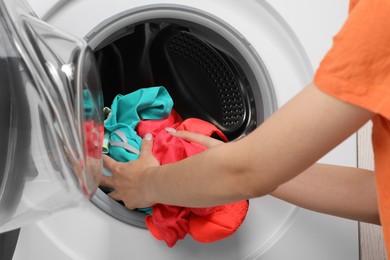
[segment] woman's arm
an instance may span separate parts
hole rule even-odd
[[[160,203],[193,207],[201,207],[228,203],[239,200],[252,198],[271,193],[279,186],[293,178],[313,164],[325,154],[353,133],[372,117],[372,113],[359,107],[345,103],[322,92],[313,85],[309,86],[276,112],[265,122],[249,135],[237,141],[219,145],[211,148],[206,151],[178,162],[157,167],[148,168],[140,171],[138,165],[143,164],[142,160],[131,162],[126,168],[127,174],[117,174],[115,163],[107,159],[106,166],[112,169],[115,177],[103,178],[102,185],[113,187],[116,191],[115,198],[123,200],[128,208],[148,206],[155,203]],[[124,176],[129,179],[131,188],[115,186],[117,176]]]
[[[374,173],[368,170],[356,168],[317,163],[307,169],[302,173],[291,180],[281,185],[270,194],[276,197],[283,200],[304,208],[315,211],[346,218],[376,224],[380,224],[375,185]]]

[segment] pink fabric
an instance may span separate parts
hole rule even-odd
[[[248,207],[247,200],[235,203],[216,207],[202,208],[187,208],[161,204],[157,204],[152,207],[152,215],[146,216],[146,224],[151,233],[159,240],[164,240],[168,247],[173,247],[178,240],[182,239],[189,233],[196,240],[200,242],[212,242],[226,237],[235,232],[241,224],[245,218]],[[147,133],[152,133],[154,138],[153,145],[153,154],[161,165],[178,161],[201,152],[206,149],[198,144],[191,143],[175,137],[165,131],[165,127],[171,127],[178,130],[186,130],[210,136],[215,135],[224,141],[228,141],[222,132],[213,125],[205,121],[194,118],[190,118],[183,121],[173,109],[171,113],[166,119],[158,120],[141,120],[136,129],[139,135],[143,136]]]

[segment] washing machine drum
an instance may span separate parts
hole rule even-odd
[[[38,220],[78,204],[93,195],[97,188],[102,165],[100,141],[103,137],[102,111],[103,107],[102,92],[94,55],[85,42],[58,30],[39,20],[24,1],[0,1],[0,80],[1,84],[0,117],[1,150],[0,155],[0,232],[8,231]]]
[[[110,106],[116,95],[120,94],[124,95],[145,87],[162,86],[166,88],[173,101],[173,108],[183,119],[192,118],[198,118],[209,122],[217,127],[230,140],[240,138],[254,129],[259,122],[256,110],[261,108],[257,107],[252,89],[257,87],[252,86],[248,75],[240,62],[242,58],[229,48],[230,43],[211,30],[200,24],[186,20],[163,18],[154,18],[127,24],[116,29],[115,24],[106,23],[106,28],[101,28],[104,32],[105,38],[96,43],[93,37],[100,36],[87,37],[95,54],[102,83],[105,105]],[[111,191],[102,187],[92,199],[93,203],[110,215],[128,224],[145,227],[144,219],[146,215],[130,211],[104,194]],[[115,17],[114,22],[120,23],[120,19]],[[100,32],[98,28],[92,31]]]

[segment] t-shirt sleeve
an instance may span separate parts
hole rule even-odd
[[[314,81],[317,87],[323,91],[344,101],[363,107],[376,113],[380,114],[390,120],[390,0],[360,0],[350,13],[346,22],[340,31],[333,39],[333,45],[320,64],[315,74]]]

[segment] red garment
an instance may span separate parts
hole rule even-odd
[[[244,220],[249,207],[248,201],[245,200],[238,202],[221,206],[215,207],[213,211],[208,214],[203,215],[199,214],[191,214],[189,220],[189,232],[192,237],[197,241],[206,243],[216,241],[229,236],[235,232],[239,227]]]
[[[187,208],[161,204],[157,204],[152,207],[152,215],[146,216],[146,224],[151,233],[159,240],[164,240],[169,247],[173,247],[177,241],[184,238],[188,232],[195,240],[202,242],[213,242],[224,238],[234,233],[244,220],[248,209],[248,204],[247,200],[227,205],[205,208]],[[202,134],[209,136],[216,135],[223,141],[228,141],[223,133],[213,125],[205,121],[194,118],[190,118],[183,121],[173,109],[171,113],[166,119],[158,120],[150,120],[140,121],[136,129],[139,135],[143,136],[147,133],[152,133],[154,138],[153,145],[153,154],[161,165],[179,161],[189,156],[194,155],[205,150],[205,148],[197,144],[191,143],[175,137],[165,131],[165,127],[171,127],[178,130],[185,130]]]
[[[136,130],[139,135],[143,136],[147,133],[151,133],[153,136],[153,153],[155,157],[160,163],[161,165],[169,163],[176,162],[205,150],[205,148],[197,144],[191,143],[178,138],[174,137],[165,130],[166,127],[170,127],[179,130],[185,130],[198,133],[209,136],[216,135],[223,141],[227,141],[227,139],[223,133],[213,125],[205,121],[195,118],[190,118],[183,121],[179,114],[173,110],[167,118],[159,120],[141,120],[137,126]]]
[[[85,137],[86,154],[87,156],[95,158],[100,159],[102,155],[102,145],[104,137],[104,128],[103,124],[97,124],[96,122],[92,121],[86,121],[84,124]]]

